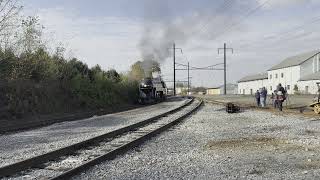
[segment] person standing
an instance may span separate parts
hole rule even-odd
[[[263,90],[264,88],[264,105],[266,108],[266,103],[268,92],[266,88],[264,86]]]
[[[273,95],[274,93],[274,96],[273,105],[275,109],[278,107],[277,100],[277,90],[274,90]]]
[[[256,102],[258,107],[260,107],[260,93],[258,89],[255,94],[255,96]]]
[[[278,107],[281,112],[282,110],[282,105],[284,101],[286,98],[286,92],[284,88],[282,86],[280,82],[279,85],[277,87],[277,92],[276,96],[277,106]]]
[[[266,101],[267,95],[267,91],[265,87],[264,87],[261,89],[260,96],[261,107],[266,107]]]
[[[272,103],[272,107],[276,108],[275,95],[276,94],[272,93],[270,98]]]

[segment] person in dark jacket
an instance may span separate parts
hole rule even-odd
[[[258,89],[255,94],[255,96],[256,102],[258,107],[260,107],[260,93]]]
[[[277,108],[278,104],[277,103],[277,90],[274,90],[273,94],[274,94],[273,104],[274,108]]]
[[[279,85],[277,87],[277,92],[276,97],[277,107],[278,107],[281,112],[282,110],[282,105],[283,103],[286,99],[286,91],[282,86],[280,82]]]
[[[267,95],[267,91],[265,87],[263,87],[260,93],[260,97],[261,107],[266,107],[266,101]]]

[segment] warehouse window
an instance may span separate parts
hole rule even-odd
[[[250,90],[250,94],[252,95],[253,94],[253,90],[251,88]]]
[[[275,78],[278,78],[278,74],[275,74]]]
[[[285,77],[284,76],[283,72],[282,74],[281,72],[281,78]]]
[[[270,79],[272,79],[272,74],[270,74]]]
[[[270,90],[272,91],[272,86],[270,86]]]
[[[287,85],[287,90],[290,90],[290,85]]]
[[[243,94],[245,94],[245,89],[243,89]]]

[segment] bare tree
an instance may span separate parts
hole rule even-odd
[[[39,22],[39,18],[37,17],[30,16],[22,20],[21,27],[21,32],[19,38],[18,36],[18,41],[21,48],[22,48],[22,52],[26,52],[30,53],[40,48],[44,47],[43,43],[42,42],[42,29],[44,29],[44,28]]]
[[[20,22],[19,12],[21,11],[22,7],[22,6],[18,4],[18,0],[0,0],[0,47],[3,49],[11,48],[14,42],[13,38],[14,39],[18,31],[18,29],[20,25],[19,20]]]

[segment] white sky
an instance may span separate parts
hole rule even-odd
[[[234,54],[228,53],[228,82],[234,83],[243,76],[265,71],[272,66],[288,56],[307,51],[319,49],[320,11],[320,0],[250,0],[246,1],[236,0],[226,0],[224,9],[218,8],[223,4],[223,0],[210,1],[206,0],[178,0],[168,1],[153,0],[149,1],[143,0],[130,1],[126,0],[89,1],[61,0],[44,1],[36,0],[25,0],[21,2],[25,7],[24,13],[30,15],[36,15],[40,17],[42,23],[45,27],[45,39],[54,46],[62,42],[67,48],[67,56],[74,56],[92,66],[99,63],[104,69],[114,68],[119,71],[123,72],[127,71],[132,63],[141,59],[141,54],[139,43],[145,31],[145,27],[154,24],[170,24],[179,25],[179,32],[187,34],[182,41],[178,34],[169,34],[168,38],[173,39],[177,42],[177,46],[183,49],[183,56],[177,50],[177,62],[184,63],[190,61],[191,66],[202,67],[223,62],[223,54],[217,54],[217,48],[223,47],[224,42],[234,49]],[[221,85],[223,81],[223,71],[191,71],[192,85],[209,87]],[[161,62],[164,78],[172,81],[172,57]],[[177,80],[186,80],[187,71],[178,71]],[[172,1],[176,8],[171,7]]]

